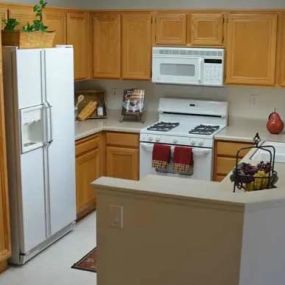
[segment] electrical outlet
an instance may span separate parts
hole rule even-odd
[[[252,93],[254,94],[250,94],[249,104],[251,108],[255,108],[256,104],[256,94]]]
[[[110,214],[110,226],[114,228],[121,229],[123,229],[123,208],[124,210],[123,206],[119,205],[111,205],[109,206]]]

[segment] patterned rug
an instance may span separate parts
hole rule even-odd
[[[96,247],[92,250],[81,259],[79,261],[72,265],[72,269],[73,268],[81,270],[89,271],[93,272],[97,272],[96,267],[96,251],[97,251]]]

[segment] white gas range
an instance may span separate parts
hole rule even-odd
[[[159,121],[148,127],[141,130],[140,135],[140,178],[148,174],[185,177],[206,180],[211,180],[212,176],[213,160],[213,154],[214,136],[227,125],[228,117],[228,103],[221,101],[208,101],[185,99],[161,98],[159,105]],[[172,173],[170,164],[169,171],[165,172],[158,171],[152,167],[152,154],[153,148],[156,143],[170,145],[173,153],[174,146],[187,146],[192,148],[194,157],[193,174],[190,176],[175,174]]]

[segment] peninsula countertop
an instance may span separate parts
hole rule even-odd
[[[245,118],[241,118],[235,117],[237,118],[231,118],[228,126],[221,131],[215,135],[215,139],[220,140],[239,141],[244,142],[248,142],[252,141],[254,136],[258,132],[262,140],[271,141],[281,142],[285,142],[285,130],[280,134],[276,135],[270,134],[266,128],[266,120],[256,119]]]
[[[75,121],[75,140],[81,139],[90,135],[92,135],[102,131],[113,131],[122,132],[135,133],[139,133],[141,129],[146,127],[158,120],[158,114],[155,112],[145,112],[143,118],[143,122],[135,122],[125,121],[121,122],[120,120],[121,118],[119,110],[108,110],[108,118],[104,119],[92,119],[84,121]]]

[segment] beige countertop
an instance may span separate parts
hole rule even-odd
[[[258,132],[262,140],[281,142],[285,142],[285,129],[281,134],[275,135],[270,134],[266,128],[266,120],[251,119],[243,118],[231,118],[228,126],[216,135],[215,134],[215,139],[221,140],[238,141],[248,142],[253,140],[253,138],[257,132]]]
[[[157,112],[144,112],[143,122],[120,122],[120,111],[114,110],[108,110],[108,119],[92,119],[84,121],[75,121],[75,140],[81,139],[90,135],[92,135],[102,131],[113,131],[122,132],[135,133],[139,133],[141,129],[157,121],[158,117]]]
[[[258,191],[246,192],[238,190],[233,194],[233,183],[229,180],[229,175],[221,182],[205,181],[192,179],[171,177],[154,175],[149,175],[138,181],[129,180],[105,177],[102,177],[93,182],[93,186],[102,188],[108,190],[116,190],[152,195],[166,197],[174,197],[180,199],[189,199],[200,200],[217,204],[233,204],[237,206],[248,206],[253,209],[257,208],[277,206],[281,203],[285,204],[285,177],[280,174],[285,173],[285,164],[281,163],[275,163],[275,169],[279,174],[279,179],[276,189],[262,190]],[[254,150],[245,157],[243,161],[248,161]]]

